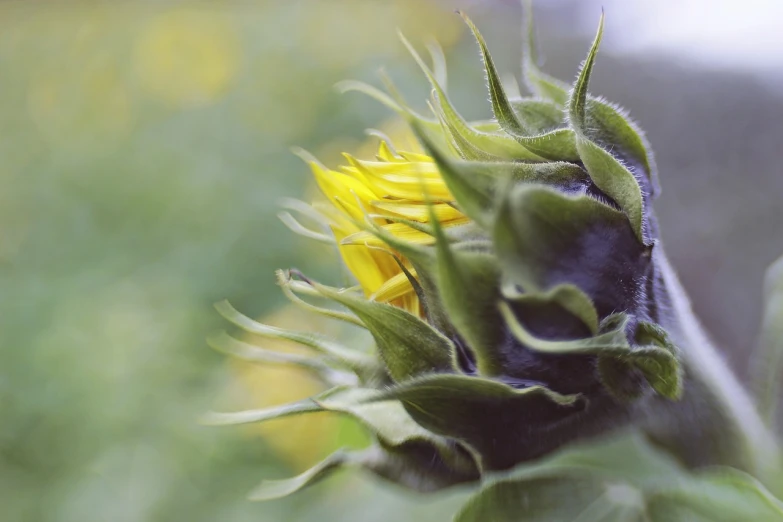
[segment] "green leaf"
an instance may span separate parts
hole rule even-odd
[[[616,158],[601,146],[592,141],[588,136],[586,117],[587,91],[590,77],[602,36],[603,31],[604,17],[602,13],[596,37],[585,61],[582,66],[569,100],[569,120],[576,133],[576,148],[581,159],[596,186],[615,201],[627,215],[638,240],[645,244],[643,225],[643,200],[640,186],[633,174]]]
[[[538,67],[538,55],[536,45],[532,0],[524,0],[526,26],[523,32],[524,36],[523,47],[523,61],[522,66],[523,80],[530,90],[543,98],[550,100],[560,106],[564,106],[568,102],[570,86],[558,79],[544,73]]]
[[[584,409],[584,400],[577,395],[564,396],[541,386],[517,389],[497,381],[461,375],[440,374],[421,377],[381,392],[374,400],[400,400],[417,423],[434,433],[460,440],[472,447],[482,457],[482,464],[485,469],[497,469],[506,468],[521,460],[544,452],[554,441],[543,436],[548,426]]]
[[[683,522],[687,521],[720,522],[761,520],[773,522],[783,520],[783,505],[751,477],[735,470],[725,469],[694,473],[683,468],[668,454],[654,447],[634,431],[572,446],[539,461],[521,465],[510,471],[487,476],[484,487],[468,503],[456,518],[456,522],[466,522],[490,520],[494,522],[551,521]]]
[[[760,411],[770,428],[775,429],[781,391],[781,381],[783,381],[783,257],[775,262],[769,269],[766,276],[764,293],[766,302],[762,325],[760,344],[753,361],[754,383]]]
[[[748,521],[783,522],[783,502],[773,496],[755,479],[739,471],[727,468],[714,471],[686,480],[677,481],[674,485],[652,492],[647,499],[647,509],[653,521],[685,520],[696,522],[725,522]]]
[[[320,463],[299,475],[288,479],[278,480],[265,480],[254,490],[249,495],[249,500],[263,501],[281,498],[299,491],[325,478],[344,466],[356,463],[356,455],[344,450],[338,450]]]
[[[680,463],[673,457],[654,446],[641,434],[634,429],[612,433],[598,439],[581,442],[564,447],[543,459],[518,466],[513,469],[489,478],[488,482],[559,474],[586,475],[629,484],[640,490],[649,490],[668,485],[672,478],[685,472]]]
[[[589,514],[588,509],[601,501],[606,489],[590,477],[563,477],[543,477],[532,479],[495,483],[482,489],[480,495],[473,497],[461,510],[455,518],[455,522],[550,522],[559,521],[566,522],[586,520],[618,520],[602,518],[580,518],[584,514]],[[610,514],[601,506],[601,515]],[[628,518],[626,522],[632,522],[634,518]]]
[[[313,287],[325,296],[343,305],[359,317],[374,337],[380,357],[383,361],[390,376],[394,380],[400,382],[423,374],[453,371],[454,346],[449,339],[420,319],[404,310],[390,305],[366,300],[363,296],[346,291],[342,291],[312,282]]]

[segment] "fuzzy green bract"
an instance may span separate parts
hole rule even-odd
[[[289,299],[306,309],[369,330],[376,344],[370,351],[351,350],[329,339],[260,325],[222,302],[217,309],[234,325],[253,334],[290,340],[311,348],[313,357],[272,354],[222,334],[211,341],[221,351],[256,362],[295,365],[319,378],[331,389],[304,401],[265,410],[211,414],[205,420],[216,425],[259,421],[326,410],[355,418],[373,436],[375,444],[360,452],[339,451],[307,472],[288,480],[264,482],[250,497],[265,500],[293,493],[344,467],[360,467],[383,478],[420,491],[432,491],[463,483],[480,484],[477,494],[457,516],[456,521],[685,520],[783,520],[783,506],[757,481],[737,470],[722,469],[693,473],[650,444],[635,424],[649,404],[677,403],[688,389],[680,352],[664,324],[666,303],[658,286],[655,252],[659,245],[651,202],[657,191],[655,163],[644,135],[621,109],[587,92],[603,31],[603,15],[597,35],[571,88],[538,70],[530,24],[524,61],[524,80],[535,96],[519,99],[508,96],[484,38],[466,16],[483,58],[494,121],[474,125],[462,118],[447,96],[443,57],[434,50],[435,73],[403,38],[433,88],[430,117],[411,111],[388,80],[389,94],[355,81],[341,84],[343,90],[361,90],[394,110],[409,123],[454,199],[449,203],[470,220],[448,228],[439,222],[422,175],[420,200],[430,207],[427,223],[369,215],[346,217],[398,262],[421,303],[421,315],[368,298],[354,288],[340,289],[317,283],[294,271],[280,272],[279,281]],[[412,243],[381,225],[399,222],[426,238]],[[321,242],[329,237],[305,229],[285,213],[289,227]],[[768,402],[775,388],[761,390]],[[769,356],[777,365],[780,349]]]

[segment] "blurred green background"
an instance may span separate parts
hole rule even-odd
[[[383,64],[412,100],[425,100],[429,90],[396,38],[398,26],[417,45],[434,36],[448,49],[452,97],[469,118],[489,116],[477,52],[452,7],[465,7],[482,28],[504,69],[517,73],[519,8],[515,2],[467,2],[338,0],[269,2],[166,3],[6,2],[0,4],[0,277],[2,284],[0,377],[0,521],[171,521],[445,520],[464,497],[463,491],[422,498],[349,472],[287,500],[263,504],[248,503],[244,496],[262,479],[295,474],[341,444],[361,444],[356,428],[325,418],[261,430],[201,427],[197,418],[211,408],[235,409],[308,395],[314,386],[278,369],[259,373],[226,361],[206,346],[204,337],[224,326],[210,304],[224,298],[249,315],[305,324],[312,320],[274,312],[284,303],[274,283],[274,269],[294,265],[321,279],[337,278],[333,254],[288,232],[275,216],[280,196],[305,197],[311,189],[307,170],[288,148],[302,145],[333,166],[342,150],[355,150],[365,142],[363,128],[379,126],[390,114],[373,102],[354,95],[338,97],[331,86],[345,77],[377,82],[376,70]],[[700,312],[742,375],[760,314],[761,272],[783,249],[783,181],[778,160],[783,104],[780,93],[742,75],[677,64],[664,57],[613,56],[610,48],[599,60],[592,90],[628,107],[647,131],[657,152],[665,194],[658,205],[667,244]],[[587,36],[567,29],[576,16],[567,2],[542,13],[540,31],[551,71],[571,79],[586,50]]]

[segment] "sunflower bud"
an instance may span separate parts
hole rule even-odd
[[[311,310],[368,330],[375,345],[357,352],[311,334],[283,331],[251,321],[223,303],[219,309],[230,322],[257,334],[294,340],[315,350],[314,359],[295,362],[333,387],[310,399],[270,410],[212,415],[215,423],[251,422],[316,411],[335,411],[354,417],[374,435],[376,445],[361,453],[339,452],[306,473],[289,481],[265,482],[254,496],[267,499],[291,493],[343,465],[361,466],[400,484],[425,491],[480,479],[485,473],[512,468],[581,439],[606,434],[638,421],[654,405],[674,403],[684,394],[681,354],[668,330],[671,304],[661,273],[657,223],[650,204],[657,192],[655,163],[644,135],[621,109],[587,92],[602,33],[603,21],[572,88],[546,75],[536,68],[531,35],[524,65],[525,81],[536,96],[516,99],[508,95],[480,32],[465,18],[478,43],[486,73],[494,121],[468,122],[460,116],[447,95],[440,52],[434,50],[435,72],[402,38],[433,87],[430,117],[410,110],[389,81],[389,95],[356,81],[341,84],[343,90],[360,90],[380,100],[405,119],[421,147],[403,151],[383,137],[376,158],[360,159],[346,154],[346,165],[333,171],[300,150],[327,202],[288,204],[323,230],[312,230],[286,213],[285,220],[296,232],[337,245],[345,266],[359,284],[353,288],[336,288],[320,284],[293,270],[279,272],[279,283],[289,298]],[[327,299],[340,308],[316,306],[316,299]]]

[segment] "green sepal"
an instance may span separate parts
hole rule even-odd
[[[567,129],[559,129],[550,131],[540,135],[535,135],[532,129],[519,119],[510,102],[496,68],[483,38],[478,30],[468,17],[463,14],[463,17],[475,36],[480,47],[484,63],[493,110],[496,118],[502,129],[524,147],[535,154],[546,159],[571,161],[580,159],[576,148],[574,131]]]
[[[405,104],[401,98],[397,99],[364,82],[353,80],[343,80],[334,85],[336,90],[342,94],[349,92],[359,92],[375,100],[403,117],[412,117],[433,132],[439,129],[439,125],[437,121],[422,116]]]
[[[467,343],[475,357],[478,373],[482,375],[494,376],[503,374],[505,360],[499,350],[504,335],[501,318],[497,312],[496,303],[499,298],[499,271],[495,257],[488,253],[454,250],[450,246],[430,206],[431,218],[436,238],[437,266],[437,284],[443,306],[447,313],[450,321],[460,335]]]
[[[682,377],[680,365],[671,347],[662,347],[658,345],[631,346],[626,337],[628,318],[625,314],[617,314],[608,317],[602,322],[599,334],[584,339],[562,340],[547,340],[537,338],[524,328],[507,303],[500,303],[500,310],[511,333],[522,343],[529,348],[540,352],[552,354],[580,354],[595,355],[601,358],[613,358],[621,361],[640,371],[646,380],[657,393],[670,399],[678,399],[682,392]],[[613,380],[621,375],[605,373],[601,382],[611,391],[617,391],[618,396],[627,396],[625,381]]]
[[[314,397],[275,407],[234,412],[211,412],[203,417],[202,422],[209,425],[233,425],[265,422],[294,415],[319,412],[333,412],[347,415],[357,421],[369,431],[384,449],[394,451],[399,457],[408,451],[415,453],[424,450],[429,451],[439,459],[445,467],[459,477],[474,476],[477,472],[477,464],[471,455],[453,441],[433,433],[416,423],[399,401],[391,400],[377,400],[379,390],[350,386],[342,386],[333,388]]]
[[[586,172],[577,165],[565,162],[549,162],[539,163],[467,161],[456,160],[447,156],[425,135],[421,127],[415,123],[411,126],[427,152],[435,160],[443,179],[463,213],[483,228],[489,228],[496,205],[496,191],[511,182],[538,183],[560,188],[573,188],[586,181],[588,177]]]
[[[639,354],[634,362],[635,366],[640,370],[656,392],[665,397],[677,400],[683,395],[683,370],[678,357],[678,350],[671,340],[666,330],[657,324],[644,321],[640,321],[635,332],[635,342],[634,353]],[[668,354],[663,356],[661,350]],[[651,357],[645,357],[646,352]]]
[[[623,359],[611,357],[599,357],[596,363],[596,369],[600,382],[611,394],[616,399],[622,403],[632,402],[644,396],[649,391],[650,387],[646,383],[639,373],[635,371],[633,365],[628,361]]]
[[[306,238],[314,240],[323,244],[334,245],[334,237],[329,235],[312,230],[308,228],[297,220],[291,213],[284,211],[280,211],[277,215],[281,222],[290,230],[296,234]]]
[[[501,135],[478,131],[462,118],[453,106],[432,72],[405,37],[400,33],[400,38],[428,79],[436,94],[436,100],[439,104],[446,122],[453,131],[459,134],[461,138],[470,142],[473,146],[490,154],[507,159],[528,160],[541,160],[542,158],[529,150],[510,137]]]
[[[331,390],[311,399],[326,411],[340,412],[350,415],[368,429],[385,448],[403,448],[407,445],[416,444],[430,446],[449,468],[459,472],[468,473],[476,472],[476,463],[464,452],[459,450],[453,442],[431,432],[415,422],[399,401],[375,401],[377,390],[350,388],[344,387]]]
[[[472,141],[465,137],[455,125],[446,118],[436,94],[434,96],[433,103],[429,104],[431,109],[440,122],[444,133],[452,147],[455,153],[465,160],[476,161],[486,161],[491,162],[504,161],[505,158],[487,152],[475,145]],[[423,134],[419,130],[416,134]]]
[[[324,356],[316,357],[293,353],[288,353],[265,349],[236,339],[224,332],[220,332],[207,338],[208,345],[217,351],[248,362],[270,365],[289,365],[301,368],[313,373],[322,380],[330,385],[353,384],[357,383],[355,374],[339,370],[334,367],[340,365],[339,361]]]
[[[402,309],[391,305],[366,300],[363,296],[353,293],[332,288],[313,282],[313,287],[326,297],[346,307],[359,317],[374,337],[379,355],[392,379],[398,382],[404,381],[423,374],[454,371],[454,345],[448,338],[417,317]]]
[[[547,443],[545,441],[520,441],[519,434],[529,430],[531,424],[530,415],[544,415],[555,418],[561,418],[582,410],[587,400],[578,395],[561,395],[542,386],[517,389],[500,382],[472,376],[440,374],[424,376],[382,391],[373,400],[400,400],[415,421],[434,433],[460,440],[471,447],[482,458],[482,469],[495,469],[507,467],[520,459],[520,455],[533,449],[525,444]]]
[[[409,443],[402,447],[390,448],[378,444],[359,451],[338,450],[316,465],[297,476],[280,480],[265,480],[248,495],[250,501],[265,501],[283,498],[311,486],[344,468],[361,468],[369,471],[380,477],[419,492],[434,492],[453,485],[476,480],[477,473],[455,471],[440,464],[437,460],[433,462],[430,457],[425,460],[427,454],[414,444]]]
[[[589,137],[597,143],[610,144],[613,155],[620,157],[620,159],[640,166],[643,170],[650,183],[649,187],[651,196],[655,196],[659,191],[657,167],[651,147],[643,131],[629,117],[623,109],[599,97],[593,97],[588,92],[585,112],[586,120],[584,130]]]
[[[598,333],[599,323],[598,314],[590,298],[576,285],[565,283],[556,286],[545,292],[518,292],[514,285],[503,285],[503,297],[515,303],[556,303],[583,322],[589,329],[592,334]]]
[[[413,124],[412,128],[427,152],[434,160],[446,185],[462,211],[472,220],[481,225],[486,225],[489,218],[489,214],[494,202],[493,189],[497,180],[489,176],[473,175],[466,171],[470,168],[471,162],[457,163],[446,157],[428,138],[422,131],[421,127],[417,124]],[[430,221],[436,222],[437,218]]]
[[[448,77],[447,70],[446,57],[442,47],[437,41],[433,39],[427,42],[426,47],[433,64],[433,76],[444,91],[447,92]]]
[[[539,352],[551,354],[579,354],[624,356],[631,351],[625,333],[625,328],[629,319],[623,314],[618,314],[602,322],[602,327],[597,335],[581,339],[559,340],[549,340],[537,338],[527,330],[517,318],[508,303],[500,302],[498,306],[508,328],[517,340],[529,348]],[[606,328],[607,320],[611,321],[616,318],[621,318],[620,324],[613,324],[611,328]]]
[[[641,189],[633,174],[610,153],[600,146],[585,138],[577,137],[576,144],[579,155],[587,171],[597,187],[614,200],[625,212],[639,242],[646,245],[651,244],[644,238],[644,210]]]
[[[643,200],[640,186],[633,174],[615,157],[589,137],[586,118],[587,90],[592,70],[603,33],[604,16],[602,14],[596,36],[586,59],[582,66],[569,100],[569,120],[576,133],[576,147],[580,158],[596,186],[615,201],[626,213],[639,242],[646,244],[643,227]]]
[[[536,47],[532,0],[524,0],[525,20],[526,26],[523,32],[524,37],[523,44],[523,58],[522,69],[523,81],[532,92],[561,106],[565,106],[569,97],[570,86],[560,80],[542,72],[538,66],[538,55]]]
[[[639,321],[636,327],[636,331],[634,336],[635,344],[640,345],[651,345],[660,347],[665,349],[673,355],[677,356],[677,349],[671,340],[666,330],[660,325],[646,321]]]
[[[563,108],[551,101],[537,98],[522,98],[520,99],[510,99],[509,101],[519,120],[524,123],[531,134],[543,134],[564,125],[565,121],[565,114]]]
[[[640,371],[653,389],[660,395],[672,400],[677,400],[681,398],[683,391],[683,382],[682,369],[678,360],[669,350],[656,346],[640,346],[633,349],[628,357],[634,367]]]
[[[346,347],[313,333],[291,331],[259,323],[240,313],[225,300],[214,305],[219,314],[236,326],[249,333],[263,337],[290,341],[307,347],[328,356],[353,371],[360,376],[365,376],[374,372],[377,368],[378,364],[374,357],[368,355]]]
[[[202,416],[201,421],[202,424],[215,426],[234,425],[257,423],[278,419],[294,415],[323,411],[323,408],[311,399],[310,398],[282,405],[259,409],[230,412],[210,412]]]
[[[492,106],[493,112],[498,123],[507,133],[513,136],[527,136],[531,134],[530,130],[524,123],[519,120],[508,99],[493,60],[489,52],[483,37],[474,24],[464,13],[460,13],[462,17],[472,32],[478,43],[485,68]]]
[[[426,447],[412,440],[398,447],[387,447],[381,444],[366,449],[363,453],[362,466],[379,476],[387,480],[421,493],[431,493],[454,485],[478,480],[479,476],[478,470],[474,468],[469,470],[455,470],[443,462]]]
[[[316,313],[332,319],[339,320],[358,327],[365,328],[365,326],[356,316],[352,314],[314,305],[306,301],[297,294],[297,290],[302,287],[296,286],[288,270],[277,270],[276,275],[277,283],[281,288],[285,296],[293,303],[307,311]]]
[[[564,256],[574,248],[582,234],[588,230],[616,228],[628,228],[628,222],[623,214],[589,196],[583,195],[567,195],[544,185],[516,185],[500,202],[494,225],[493,240],[503,272],[504,279],[522,287],[525,292],[540,292],[549,290],[547,276],[552,269],[561,265]]]
[[[344,467],[356,464],[360,457],[361,453],[351,452],[342,449],[333,453],[321,462],[297,476],[291,478],[279,480],[265,480],[248,495],[249,500],[258,501],[264,501],[282,498],[297,492],[318,482]]]

